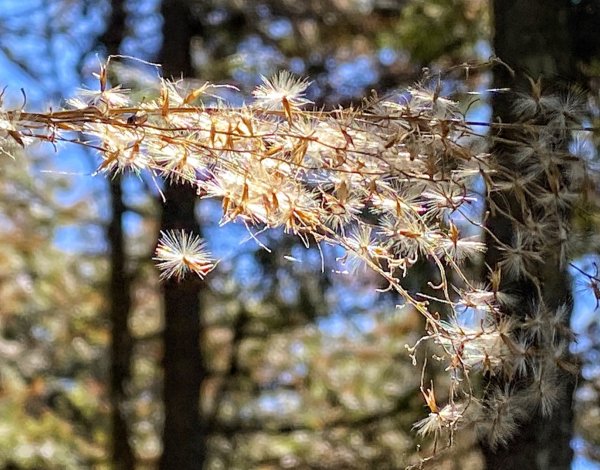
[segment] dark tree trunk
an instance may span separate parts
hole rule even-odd
[[[164,342],[164,383],[163,390],[165,417],[163,436],[163,453],[159,467],[164,470],[197,470],[202,468],[206,459],[206,432],[200,420],[200,389],[206,374],[199,344],[201,333],[200,310],[200,296],[203,283],[196,278],[189,277],[181,282],[169,281],[164,284],[165,319]],[[190,13],[186,2],[164,0],[162,7],[163,22],[163,43],[160,60],[165,77],[191,76],[192,72],[190,57],[190,43],[193,32],[190,21]],[[182,229],[190,232],[200,233],[195,217],[196,192],[188,185],[168,184],[165,191],[166,201],[163,208],[161,230]]]
[[[117,176],[110,182],[111,205],[113,212],[108,229],[108,236],[111,250],[110,303],[111,337],[111,374],[112,440],[113,444],[112,453],[113,468],[120,470],[132,470],[135,466],[135,458],[130,444],[128,424],[123,411],[123,406],[126,399],[126,393],[125,386],[130,377],[130,369],[132,349],[132,340],[129,330],[128,321],[131,304],[130,280],[126,267],[126,256],[122,217],[125,211],[122,199],[121,177]]]
[[[506,68],[498,67],[494,76],[494,87],[509,87],[515,91],[532,92],[527,76],[535,80],[543,76],[543,83],[552,86],[551,80],[563,85],[575,76],[569,27],[569,0],[494,0],[493,5],[493,22],[495,30],[493,45],[497,56],[516,70],[516,74],[513,78]],[[570,446],[573,424],[572,400],[575,378],[565,372],[559,383],[564,397],[549,419],[533,412],[529,421],[523,423],[517,435],[513,437],[508,446],[495,449],[489,447],[484,439],[481,444],[488,470],[513,469],[565,470],[570,469],[573,452]],[[570,300],[570,284],[567,272],[559,267],[558,259],[548,258],[544,265],[538,267],[536,274],[542,289],[543,300],[549,308],[553,309]],[[532,281],[521,281],[510,286],[519,295],[519,304],[513,314],[522,316],[525,308],[538,300]],[[510,244],[512,236],[512,222],[497,213],[489,219],[488,225],[503,243]],[[503,122],[511,122],[511,98],[507,95],[499,95],[493,99],[494,116],[499,116]],[[486,256],[486,263],[494,267],[499,259],[499,251],[489,242],[490,249]],[[495,148],[508,158],[510,166],[510,150]],[[508,139],[512,138],[506,131],[501,135]],[[518,168],[514,165],[513,170],[519,172]]]
[[[109,283],[111,338],[111,360],[110,383],[112,449],[112,466],[118,470],[132,470],[135,466],[135,458],[130,444],[127,420],[123,413],[123,405],[126,398],[125,386],[130,377],[130,368],[132,349],[132,340],[128,326],[128,320],[131,307],[130,277],[127,271],[125,240],[123,226],[123,216],[126,210],[123,202],[121,174],[116,174],[111,178],[109,186],[111,217],[108,227],[108,241],[110,248],[110,278]],[[100,40],[104,45],[108,54],[117,54],[125,35],[126,25],[126,14],[123,0],[111,0],[111,12],[105,32]]]
[[[163,366],[164,370],[164,379],[163,394],[165,417],[163,436],[164,449],[160,464],[160,469],[201,469],[205,458],[205,436],[199,418],[200,388],[205,376],[199,344],[200,333],[200,301],[201,281],[190,277],[180,282],[174,280],[166,282],[164,286],[165,317]],[[184,228],[186,231],[198,233],[198,228],[194,222],[195,192],[188,187],[169,186],[166,191],[166,199],[162,220],[162,229]]]

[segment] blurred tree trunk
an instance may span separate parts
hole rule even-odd
[[[498,67],[494,74],[494,88],[509,87],[513,90],[531,93],[531,87],[527,75],[534,80],[543,77],[542,83],[552,88],[552,80],[568,81],[575,78],[575,66],[572,59],[572,41],[568,30],[570,0],[494,0],[493,5],[493,23],[495,30],[493,44],[496,55],[517,71],[514,78],[505,67]],[[543,418],[539,413],[533,413],[529,422],[524,423],[506,448],[491,449],[484,440],[481,444],[488,470],[511,469],[566,470],[570,468],[573,452],[570,446],[573,424],[572,400],[575,378],[565,373],[559,382],[562,389],[562,401],[550,418]],[[541,300],[552,310],[570,300],[570,282],[566,270],[560,269],[557,257],[545,260],[536,273],[542,288],[542,299],[538,299],[531,281],[507,282],[509,288],[517,293],[519,301],[512,314],[522,316],[525,312],[523,308]],[[492,214],[487,224],[503,243],[511,245],[513,226],[510,220],[499,214]],[[498,116],[504,122],[512,121],[511,96],[500,94],[493,99],[494,116]],[[489,251],[486,256],[486,263],[490,266],[495,266],[501,255],[492,242],[488,240]],[[510,165],[510,149],[496,145],[495,151],[508,158],[506,165]],[[501,137],[511,139],[509,132],[503,132]]]
[[[159,467],[164,470],[202,469],[206,458],[206,432],[200,421],[200,389],[206,373],[199,343],[201,334],[200,321],[200,296],[203,283],[196,278],[189,277],[180,282],[172,280],[164,284],[165,327],[164,332],[164,382],[163,393],[165,416],[163,435],[163,453]],[[164,77],[177,77],[193,75],[190,57],[190,43],[193,32],[188,4],[184,1],[164,0],[162,5],[163,25],[163,44],[159,61],[163,66]],[[166,201],[163,207],[161,230],[184,229],[189,232],[200,233],[195,216],[196,191],[189,185],[166,184],[165,193]]]
[[[127,271],[125,239],[123,225],[123,217],[126,211],[123,201],[121,174],[114,174],[110,180],[109,185],[111,216],[107,231],[110,254],[110,269],[109,292],[111,332],[111,360],[110,383],[112,450],[112,467],[119,470],[129,470],[135,468],[135,458],[129,439],[129,432],[126,418],[123,411],[126,398],[125,386],[130,377],[132,346],[132,339],[129,331],[128,320],[131,307],[131,288],[130,277]],[[106,29],[99,41],[105,46],[108,55],[119,53],[120,46],[126,34],[125,0],[111,0],[111,12]]]

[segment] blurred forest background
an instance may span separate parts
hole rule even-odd
[[[0,164],[0,466],[4,468],[224,469],[333,468],[402,468],[429,454],[430,443],[419,443],[410,426],[427,413],[419,389],[421,377],[404,348],[419,338],[423,319],[409,309],[397,310],[394,294],[376,292],[382,281],[366,272],[351,276],[341,273],[334,259],[343,252],[326,253],[323,272],[320,253],[281,233],[264,233],[261,239],[273,251],[267,254],[240,225],[219,226],[219,202],[199,201],[190,188],[164,185],[167,202],[163,204],[149,175],[116,177],[109,181],[92,175],[98,163],[94,155],[78,148],[55,150],[45,144]],[[593,0],[538,0],[525,2],[458,0],[0,0],[0,84],[9,86],[3,98],[8,105],[22,103],[21,87],[26,90],[27,108],[44,108],[61,103],[81,86],[96,87],[92,74],[108,55],[123,54],[162,64],[163,76],[232,84],[249,93],[262,79],[284,69],[313,80],[308,96],[319,108],[358,103],[374,89],[379,95],[399,90],[439,71],[444,72],[443,92],[457,99],[492,87],[513,86],[503,74],[475,67],[466,75],[464,65],[482,63],[495,54],[516,69],[579,84],[590,92],[590,124],[596,124],[600,61],[600,4]],[[600,341],[593,294],[582,287],[573,270],[573,326],[580,336],[573,349],[584,363],[573,408],[558,414],[546,426],[566,427],[566,438],[573,448],[573,468],[600,468]],[[159,229],[184,228],[201,233],[221,263],[207,281],[166,282],[161,286],[151,260]],[[478,469],[493,461],[468,431],[432,464],[435,468]],[[146,94],[157,69],[124,59],[113,67],[111,81]],[[535,428],[524,428],[522,445],[508,452],[535,454],[558,444],[549,438],[533,447]],[[406,283],[415,288],[426,285],[432,268],[425,263]],[[482,99],[469,111],[481,121],[489,118],[494,101]],[[582,269],[594,272],[595,248],[575,262]],[[597,213],[581,223],[596,225]]]

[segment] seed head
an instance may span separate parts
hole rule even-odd
[[[183,279],[187,272],[192,272],[202,279],[217,265],[210,255],[205,249],[205,241],[198,236],[188,233],[183,230],[176,231],[171,230],[169,231],[161,231],[161,236],[153,259],[158,262],[157,266],[161,271],[160,280],[168,279],[175,277],[179,280]]]

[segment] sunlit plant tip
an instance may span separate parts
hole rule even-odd
[[[285,109],[286,106],[299,107],[312,102],[303,95],[311,82],[303,78],[299,78],[287,71],[283,70],[273,77],[269,79],[262,77],[263,84],[259,85],[253,93],[256,104],[267,109]]]
[[[170,230],[168,231],[161,231],[161,236],[153,260],[157,261],[157,266],[161,272],[160,279],[163,280],[174,278],[181,281],[189,271],[202,279],[210,272],[214,269],[217,264],[210,254],[205,248],[206,242],[200,237],[182,230]]]

